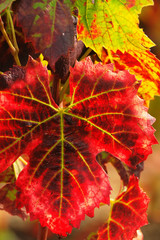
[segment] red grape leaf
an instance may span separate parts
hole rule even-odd
[[[95,135],[96,138],[88,143],[92,145],[95,142],[95,149],[99,152],[104,150],[110,153],[128,165],[134,167],[140,162],[144,161],[151,152],[150,144],[156,144],[157,142],[153,135],[154,129],[148,125],[155,120],[146,112],[147,108],[143,106],[143,101],[136,95],[139,84],[136,84],[136,80],[134,76],[129,74],[128,71],[122,71],[112,72],[112,65],[92,64],[91,60],[87,59],[86,61],[77,63],[73,69],[71,69],[70,82],[70,88],[72,99],[71,108],[72,106],[72,117],[74,113],[78,114],[79,120],[85,121],[91,125],[91,129]],[[81,109],[82,113],[78,113],[79,109]],[[90,110],[88,110],[88,106],[90,103]],[[84,104],[86,104],[87,108],[84,108]],[[150,137],[147,137],[149,133]],[[145,147],[147,143],[148,147]]]
[[[69,7],[60,0],[48,0],[44,1],[40,0],[21,0],[17,12],[17,20],[19,24],[22,28],[24,32],[27,41],[31,41],[36,51],[41,52],[48,61],[51,67],[53,68],[55,63],[59,57],[68,53],[73,48],[74,42],[74,27]]]
[[[107,175],[96,161],[96,155],[103,149],[111,153],[129,165],[136,166],[138,162],[144,161],[151,151],[151,145],[156,143],[153,133],[154,129],[151,127],[152,117],[147,113],[142,100],[136,95],[138,86],[135,77],[126,71],[121,71],[116,73],[112,71],[112,65],[93,64],[89,58],[84,61],[76,64],[74,68],[71,68],[70,81],[70,85],[71,103],[64,108],[57,107],[52,97],[49,86],[48,73],[47,69],[42,64],[30,59],[26,67],[14,67],[10,71],[5,73],[3,77],[10,80],[10,88],[7,88],[0,92],[0,161],[0,168],[2,172],[17,159],[20,155],[25,154],[29,156],[29,161],[27,165],[20,174],[17,181],[17,188],[19,192],[17,201],[20,207],[25,206],[32,219],[38,219],[43,226],[48,226],[54,233],[66,236],[66,234],[71,232],[72,227],[79,227],[80,222],[86,215],[93,216],[94,212],[94,208],[99,206],[100,202],[109,203],[109,199],[110,187]]]
[[[14,0],[1,0],[0,5],[0,14],[2,12],[8,7],[12,4],[12,2],[16,1]]]
[[[110,215],[107,222],[99,229],[98,234],[98,240],[105,240],[103,239],[110,240],[132,240],[135,235],[137,229],[138,229],[142,226],[148,223],[146,211],[148,206],[149,200],[147,196],[139,186],[138,182],[139,182],[137,177],[131,176],[130,179],[127,190],[117,197],[115,201],[113,203],[111,209]]]
[[[14,173],[13,167],[9,167],[9,168],[4,171],[5,172],[0,173],[0,186],[1,184],[0,191],[0,210],[4,210],[11,214],[12,215],[16,215],[22,218],[22,219],[26,219],[28,216],[24,208],[20,209],[17,208],[16,203],[16,196],[17,192],[15,183],[16,181],[16,179]]]
[[[116,53],[112,53],[114,63],[116,68],[121,70],[125,70],[129,69],[130,73],[135,75],[138,80],[142,80],[141,86],[140,87],[138,91],[140,96],[144,99],[147,106],[149,106],[149,104],[150,100],[154,98],[155,95],[160,95],[160,70],[159,72],[160,66],[160,60],[155,57],[155,55],[148,51],[141,52],[135,51],[130,51],[122,53],[123,52],[117,51]],[[105,63],[108,61],[107,56],[107,52],[104,48],[103,51],[103,55],[102,59]]]

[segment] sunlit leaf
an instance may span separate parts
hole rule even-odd
[[[84,42],[86,46],[94,50],[98,55],[101,59],[102,49],[103,47],[107,49],[108,52],[112,51],[116,52],[118,49],[122,52],[130,50],[135,51],[143,51],[153,46],[152,42],[143,32],[138,26],[139,22],[138,15],[140,13],[143,6],[152,5],[154,1],[150,0],[138,0],[134,1],[126,0],[101,0],[97,1],[85,0],[77,0],[75,5],[79,8],[78,30],[78,38]]]
[[[48,0],[45,1],[41,0],[21,0],[18,8],[17,15],[17,19],[19,24],[22,28],[24,32],[27,41],[31,41],[34,46],[36,51],[41,52],[48,61],[51,67],[54,67],[55,62],[57,61],[59,57],[63,55],[68,53],[73,47],[74,41],[74,27],[71,15],[70,10],[61,0],[54,0],[56,1]]]
[[[137,230],[142,226],[148,223],[146,211],[148,206],[149,200],[147,196],[139,186],[138,184],[138,180],[137,178],[132,176],[130,179],[127,190],[117,197],[116,200],[112,203],[110,215],[107,222],[100,228],[98,232],[98,236],[97,240],[132,240],[135,235],[136,231]]]
[[[0,166],[1,172],[8,167],[22,154],[28,155],[29,161],[27,165],[20,174],[17,181],[18,196],[17,200],[19,207],[25,206],[30,215],[32,220],[38,218],[42,226],[47,226],[55,233],[65,236],[72,231],[72,227],[78,227],[85,214],[93,216],[95,207],[98,207],[101,202],[109,204],[110,186],[107,175],[96,161],[96,156],[100,151],[105,150],[130,166],[134,167],[140,162],[144,161],[148,155],[152,152],[151,147],[156,141],[153,134],[154,130],[151,126],[153,119],[147,112],[142,100],[136,95],[138,86],[135,77],[127,71],[122,71],[112,72],[113,65],[93,64],[89,58],[84,61],[76,64],[71,70],[70,79],[70,89],[71,101],[69,105],[63,108],[58,107],[52,98],[49,86],[48,72],[46,68],[40,63],[30,59],[26,67],[14,67],[9,71],[2,75],[7,82],[10,78],[10,83],[0,93]]]
[[[137,79],[138,80],[142,81],[141,86],[140,86],[138,91],[140,96],[145,100],[145,103],[148,107],[151,99],[152,100],[153,99],[155,95],[160,95],[160,60],[155,57],[155,55],[148,51],[141,52],[135,51],[130,51],[123,53],[119,51],[116,51],[118,52],[114,54],[112,51],[113,60],[116,68],[121,70],[125,70],[129,69],[130,73],[135,75]],[[105,64],[108,60],[107,55],[107,50],[106,52],[103,48],[103,55],[102,59]]]

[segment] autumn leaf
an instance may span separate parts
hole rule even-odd
[[[156,142],[154,138],[148,138],[147,133],[154,132],[153,128],[148,126],[155,120],[147,114],[146,109],[143,105],[143,100],[142,100],[136,96],[138,85],[134,76],[129,74],[128,71],[122,71],[112,72],[113,65],[93,64],[88,58],[86,61],[75,64],[77,65],[71,70],[70,83],[70,87],[72,99],[72,112],[77,114],[77,109],[74,110],[74,102],[78,102],[75,105],[84,111],[80,114],[78,114],[80,120],[86,121],[93,126],[91,129],[97,137],[96,146],[98,152],[105,150],[130,166],[135,167],[140,162],[144,160],[151,150],[151,148],[146,148],[145,144],[147,144],[151,141]],[[84,109],[83,98],[86,99],[87,105],[86,109]],[[91,112],[89,112],[88,106],[89,102],[91,105]],[[98,144],[102,141],[104,145],[102,147]],[[93,129],[98,125],[96,131]],[[101,130],[104,134],[100,135]],[[141,131],[143,132],[141,136]]]
[[[131,176],[130,179],[127,190],[117,197],[115,201],[114,200],[111,207],[111,211],[107,222],[100,228],[98,232],[98,236],[97,240],[118,240],[116,239],[123,240],[132,240],[135,235],[136,231],[137,230],[142,226],[148,223],[146,211],[148,206],[149,200],[147,196],[139,186],[138,183],[138,178]]]
[[[129,69],[130,73],[135,75],[137,79],[138,80],[142,81],[141,85],[138,90],[139,95],[145,100],[145,103],[148,107],[151,99],[152,100],[153,99],[155,95],[160,95],[160,70],[159,72],[160,66],[160,60],[156,58],[154,54],[153,54],[149,51],[140,52],[136,51],[130,51],[122,53],[123,52],[117,51],[116,53],[112,53],[113,60],[116,68],[121,70],[125,70]],[[109,59],[107,57],[108,53],[104,48],[103,50],[102,59],[104,63],[108,62]]]
[[[138,14],[140,14],[142,7],[154,4],[152,0],[135,0],[137,1],[124,0],[123,2],[119,0],[101,0],[97,1],[85,0],[77,0],[75,3],[79,10],[78,23],[77,29],[78,33],[78,38],[84,42],[86,46],[94,50],[98,55],[101,59],[102,51],[103,46],[110,54],[110,51],[115,51],[120,50],[122,53],[129,50],[142,52],[146,49],[148,49],[153,46],[153,42],[145,35],[138,25],[139,23]]]
[[[59,109],[52,99],[49,87],[47,69],[31,59],[26,68],[15,67],[9,72],[4,75],[16,78],[12,81],[10,90],[4,90],[1,94],[1,137],[3,134],[3,143],[1,140],[1,170],[8,166],[2,164],[8,159],[7,165],[9,165],[19,156],[23,153],[29,155],[30,161],[19,176],[17,184],[19,192],[18,200],[21,205],[25,205],[31,216],[31,220],[39,218],[42,225],[46,225],[54,232],[65,236],[67,232],[71,232],[72,227],[79,227],[81,219],[84,219],[85,215],[93,216],[95,207],[98,207],[100,202],[109,203],[109,199],[110,187],[107,176],[96,161],[94,153],[89,152],[86,141],[78,137],[83,130],[83,126],[77,126],[77,119],[75,119],[72,126],[70,119],[71,117],[63,113],[64,109]],[[88,133],[84,131],[85,136]]]
[[[25,210],[23,207],[21,210],[17,208],[16,203],[16,196],[17,192],[15,183],[16,181],[15,175],[14,172],[13,167],[9,167],[8,169],[1,173],[0,174],[0,210],[4,210],[11,214],[12,215],[16,215],[22,218],[22,219],[26,219],[27,217],[27,215]]]
[[[0,5],[0,13],[2,13],[7,7],[11,6],[12,2],[16,1],[14,0],[1,0]]]
[[[32,219],[39,219],[42,226],[48,226],[54,233],[65,236],[70,233],[73,227],[78,227],[85,214],[91,217],[94,215],[94,208],[99,206],[101,202],[108,204],[109,202],[110,186],[107,175],[96,161],[96,155],[103,150],[107,151],[134,168],[140,162],[144,161],[151,152],[151,145],[156,143],[154,136],[154,129],[150,126],[154,119],[145,111],[147,110],[143,105],[143,101],[136,95],[138,86],[135,77],[127,71],[122,71],[112,72],[113,65],[93,64],[89,58],[84,61],[76,64],[74,68],[71,68],[70,81],[70,91],[71,101],[69,105],[63,108],[58,107],[52,98],[49,86],[48,73],[47,69],[40,63],[30,59],[26,67],[15,67],[3,75],[3,79],[10,82],[0,93],[0,137],[0,168],[2,172],[13,163],[17,158],[23,154],[28,155],[29,161],[27,165],[22,171],[19,176],[17,182],[18,195],[17,204],[21,207],[25,206]]]
[[[70,52],[73,47],[74,43],[74,27],[69,7],[60,0],[51,1],[53,0],[41,1],[43,0],[22,0],[19,5],[16,15],[17,15],[17,20],[19,24],[23,29],[26,41],[31,41],[37,52],[41,52],[52,68],[54,68],[54,65],[58,58]]]

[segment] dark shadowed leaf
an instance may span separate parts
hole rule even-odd
[[[107,175],[96,161],[96,156],[100,151],[104,150],[109,152],[129,165],[134,167],[140,162],[144,161],[151,152],[151,145],[157,142],[153,136],[154,130],[151,126],[152,118],[147,112],[142,100],[136,95],[138,86],[135,77],[127,71],[112,72],[113,65],[103,65],[99,64],[95,65],[88,59],[75,65],[71,70],[70,79],[70,89],[71,101],[69,105],[63,108],[58,107],[55,103],[51,95],[49,85],[48,70],[35,60],[30,59],[26,67],[15,67],[10,70],[9,74],[3,74],[8,76],[12,82],[9,88],[0,92],[0,103],[1,107],[0,112],[0,166],[1,172],[8,167],[22,154],[28,155],[29,161],[27,165],[20,174],[17,181],[17,188],[19,193],[17,201],[20,207],[25,206],[30,215],[32,220],[38,218],[42,226],[48,226],[54,233],[65,236],[70,233],[73,227],[78,227],[85,215],[94,216],[94,208],[99,206],[100,202],[109,203],[110,186]]]
[[[69,53],[73,47],[74,41],[74,27],[71,15],[70,10],[64,2],[60,0],[53,0],[55,1],[49,0],[45,1],[39,0],[21,0],[17,12],[17,20],[19,24],[22,28],[24,32],[27,41],[31,41],[35,48],[36,52],[41,52],[48,61],[51,67],[53,68],[55,63],[61,56]]]

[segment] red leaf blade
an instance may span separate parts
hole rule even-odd
[[[109,203],[110,186],[107,176],[95,159],[95,155],[89,151],[87,143],[82,138],[78,139],[77,131],[84,130],[76,125],[77,119],[70,123],[70,117],[64,113],[64,109],[59,109],[52,99],[49,86],[47,69],[37,62],[30,59],[25,68],[15,67],[4,76],[10,76],[13,81],[9,88],[1,92],[1,116],[0,120],[2,124],[1,131],[1,150],[0,154],[1,162],[1,170],[3,170],[17,159],[21,154],[27,154],[29,158],[29,163],[20,174],[17,181],[17,188],[19,192],[18,201],[20,207],[25,206],[32,219],[39,219],[43,226],[48,226],[53,232],[64,236],[71,231],[72,227],[79,227],[80,222],[86,215],[93,216],[95,207],[99,207],[100,202]]]
[[[142,101],[136,95],[138,86],[135,83],[135,78],[126,71],[116,73],[112,71],[112,66],[102,65],[95,65],[89,60],[79,63],[71,70],[70,84],[72,100],[71,104],[65,108],[59,108],[52,98],[49,86],[48,75],[47,69],[37,62],[30,59],[26,67],[15,67],[9,72],[5,74],[7,80],[12,80],[11,87],[0,92],[0,102],[1,106],[0,113],[0,150],[1,170],[3,171],[17,159],[20,155],[24,154],[28,155],[29,160],[27,165],[20,174],[17,181],[17,188],[19,192],[18,199],[19,207],[25,206],[32,219],[39,219],[42,226],[48,226],[54,233],[65,236],[71,232],[72,227],[79,227],[80,222],[86,215],[93,216],[94,208],[99,206],[101,202],[108,204],[109,202],[110,186],[107,175],[96,161],[96,155],[104,149],[128,164],[134,167],[137,163],[144,160],[151,151],[151,147],[156,141],[153,135],[154,130],[151,126],[152,119],[147,113]]]
[[[128,240],[132,240],[135,234],[136,230],[140,228],[142,226],[148,223],[146,211],[148,206],[149,200],[147,196],[139,186],[138,184],[138,180],[136,177],[132,176],[129,182],[127,191],[122,193],[121,195],[117,197],[112,207],[111,214],[109,218],[107,223],[102,226],[99,230],[98,235],[98,240],[115,240],[119,239]]]
[[[86,61],[77,63],[73,69],[71,69],[70,82],[70,89],[72,98],[72,102],[70,106],[72,113],[67,112],[66,114],[73,116],[79,120],[79,122],[85,123],[85,128],[88,133],[88,145],[95,144],[94,150],[96,154],[101,151],[106,151],[132,167],[136,167],[137,163],[144,161],[151,152],[152,152],[151,145],[158,143],[153,135],[154,129],[150,126],[155,120],[147,113],[147,109],[143,105],[143,101],[137,95],[137,86],[135,77],[127,71],[122,71],[112,72],[112,65],[93,64],[89,58]]]

